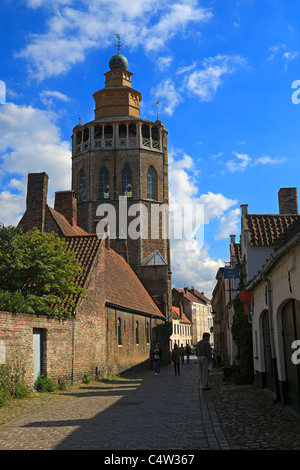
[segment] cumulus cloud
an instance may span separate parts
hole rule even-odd
[[[222,55],[216,55],[218,56],[204,59],[202,69],[194,71],[186,77],[186,89],[197,96],[200,101],[206,102],[212,100],[218,88],[222,83],[222,79],[224,75],[232,74],[236,69],[237,66],[246,65],[246,60],[240,56]]]
[[[77,1],[57,0],[50,3],[43,0],[28,0],[27,5],[32,8],[44,7],[52,10],[45,26],[45,32],[38,34],[32,34],[27,45],[16,56],[24,58],[28,61],[30,73],[39,80],[67,73],[74,64],[83,62],[90,49],[107,47],[111,42],[116,32],[120,34],[128,47],[142,46],[148,52],[157,52],[165,49],[167,41],[180,32],[182,33],[190,23],[201,23],[211,20],[212,14],[210,10],[199,7],[197,0],[167,0],[163,2],[156,0],[131,0],[129,9],[126,0],[112,0],[108,2],[101,0],[87,0]]]
[[[3,223],[16,225],[25,208],[27,180],[27,172],[46,172],[49,176],[49,201],[53,196],[55,191],[61,189],[70,189],[71,179],[71,152],[69,142],[62,140],[59,128],[55,125],[53,114],[30,106],[19,106],[12,103],[8,103],[0,107],[0,179],[2,190],[0,194],[0,219]]]
[[[173,281],[173,285],[177,287],[183,287],[183,282],[187,285],[195,285],[209,297],[214,287],[217,269],[224,264],[222,260],[212,258],[209,253],[209,247],[205,245],[205,226],[213,222],[217,222],[218,231],[215,237],[217,241],[227,237],[236,230],[239,209],[231,209],[237,204],[237,200],[233,200],[220,193],[208,192],[204,194],[199,194],[199,183],[195,177],[195,163],[189,155],[171,150],[170,155],[169,176],[171,221],[171,244]],[[199,206],[203,209],[203,218],[197,219],[194,212],[188,222],[192,228],[192,238],[186,238],[184,230],[181,238],[172,237],[172,235],[180,233],[176,224],[182,223],[177,217],[180,212],[173,211],[174,207]]]
[[[152,89],[152,93],[155,95],[156,99],[159,99],[162,105],[162,111],[168,115],[172,115],[179,104],[182,100],[182,97],[179,92],[176,88],[174,82],[170,79],[166,79],[157,86],[156,89]]]

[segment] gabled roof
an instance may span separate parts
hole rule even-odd
[[[49,216],[53,219],[61,231],[63,236],[72,236],[85,235],[89,235],[82,228],[76,225],[72,226],[63,215],[58,212],[49,206],[47,205],[48,212]]]
[[[127,262],[111,248],[105,252],[105,293],[108,304],[133,311],[149,314],[165,318],[162,313],[156,305],[154,301],[137,276]]]
[[[107,304],[134,312],[153,315],[158,317],[165,318],[137,276],[127,262],[113,250],[105,248],[105,268],[104,273],[105,295]],[[101,239],[96,235],[84,235],[82,236],[69,236],[65,238],[69,249],[73,251],[84,269],[84,274],[77,281],[83,288],[101,245]],[[75,301],[78,302],[78,297]]]
[[[246,228],[249,230],[249,242],[251,246],[272,246],[279,243],[286,233],[299,217],[296,215],[268,215],[245,214],[244,216],[246,220],[247,226]]]
[[[174,320],[178,320],[182,322],[182,323],[186,323],[190,324],[192,323],[184,313],[183,311],[182,313],[182,317],[181,319],[180,312],[180,308],[175,306],[172,306],[172,319]]]
[[[194,290],[188,288],[184,289],[180,289],[174,288],[176,291],[183,294],[185,298],[192,302],[201,303],[206,303],[210,302],[210,300],[196,289],[192,289]]]

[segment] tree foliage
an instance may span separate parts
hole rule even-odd
[[[58,317],[64,317],[69,315],[66,310],[66,305],[73,307],[75,296],[84,295],[85,291],[75,280],[82,275],[82,267],[72,251],[68,250],[66,242],[54,233],[41,233],[36,228],[23,234],[20,229],[12,227],[1,227],[0,232],[0,309],[15,312],[40,314]]]

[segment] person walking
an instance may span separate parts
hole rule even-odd
[[[209,343],[210,335],[209,333],[203,333],[203,339],[197,343],[196,354],[198,358],[198,362],[200,378],[200,385],[203,390],[209,390],[212,388],[208,386],[208,374],[209,376],[208,369],[209,365],[212,360],[212,354],[211,347]]]
[[[171,361],[173,362],[174,366],[175,375],[180,375],[180,369],[181,351],[176,343],[175,342],[174,347],[171,353]]]
[[[191,354],[190,346],[187,344],[186,347],[186,351],[187,363],[189,363],[190,354]]]
[[[161,360],[162,352],[160,348],[158,343],[157,342],[153,351],[153,359],[154,365],[155,375],[159,375],[160,373],[160,364]]]
[[[181,352],[181,362],[184,363],[184,351],[185,353],[184,348],[182,343],[180,348]]]

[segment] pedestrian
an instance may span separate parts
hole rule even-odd
[[[162,354],[162,352],[159,346],[159,343],[157,343],[154,348],[153,353],[153,359],[154,365],[155,375],[159,375],[160,373],[160,365]]]
[[[187,359],[187,363],[189,363],[189,359],[191,352],[190,347],[187,343],[186,348],[186,353]]]
[[[182,353],[181,358],[181,362],[184,363],[184,351],[185,353],[184,348],[182,343],[180,348],[181,352],[181,355]]]
[[[209,343],[210,335],[209,333],[203,333],[203,339],[197,343],[196,354],[198,358],[198,362],[200,378],[200,383],[202,390],[209,390],[212,388],[208,386],[208,367],[212,360],[212,354],[211,347]]]
[[[175,342],[174,347],[171,353],[171,360],[174,364],[174,367],[175,375],[180,375],[180,362],[182,353],[177,344]]]

